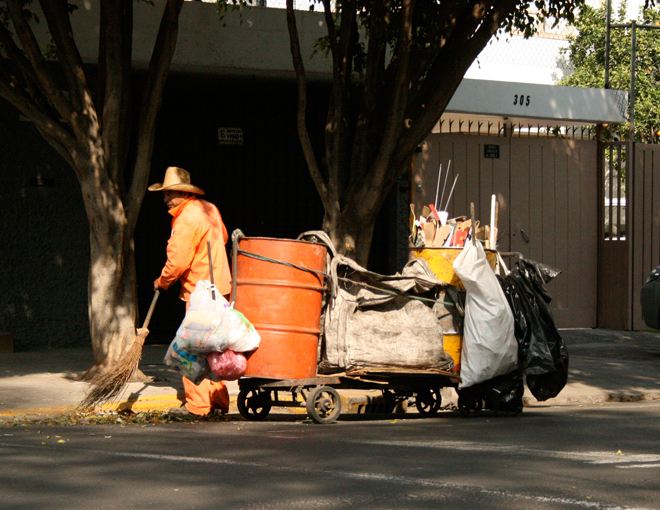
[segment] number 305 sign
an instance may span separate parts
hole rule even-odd
[[[515,94],[514,97],[513,101],[513,105],[527,107],[530,105],[530,95],[526,95],[522,94],[522,95]]]

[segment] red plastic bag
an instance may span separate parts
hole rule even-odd
[[[242,353],[226,350],[223,353],[215,352],[208,353],[207,360],[209,367],[215,376],[220,380],[232,381],[240,378],[245,374],[247,361],[246,357]]]

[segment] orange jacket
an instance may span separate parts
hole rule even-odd
[[[231,293],[231,276],[225,246],[229,236],[217,207],[209,202],[193,195],[178,206],[168,211],[173,217],[171,235],[167,247],[167,261],[158,280],[158,286],[166,290],[179,278],[182,286],[180,298],[188,302],[197,282],[201,279],[210,280],[207,241],[210,241],[213,266],[214,282],[222,296]]]

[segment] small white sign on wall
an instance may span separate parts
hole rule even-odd
[[[218,128],[218,142],[220,145],[235,144],[242,145],[243,141],[243,132],[242,128]]]

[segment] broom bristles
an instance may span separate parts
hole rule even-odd
[[[80,409],[88,409],[113,400],[120,394],[126,384],[137,369],[142,355],[142,347],[144,343],[146,335],[139,334],[136,338],[126,354],[117,364],[114,368],[92,380],[92,387],[78,407]]]

